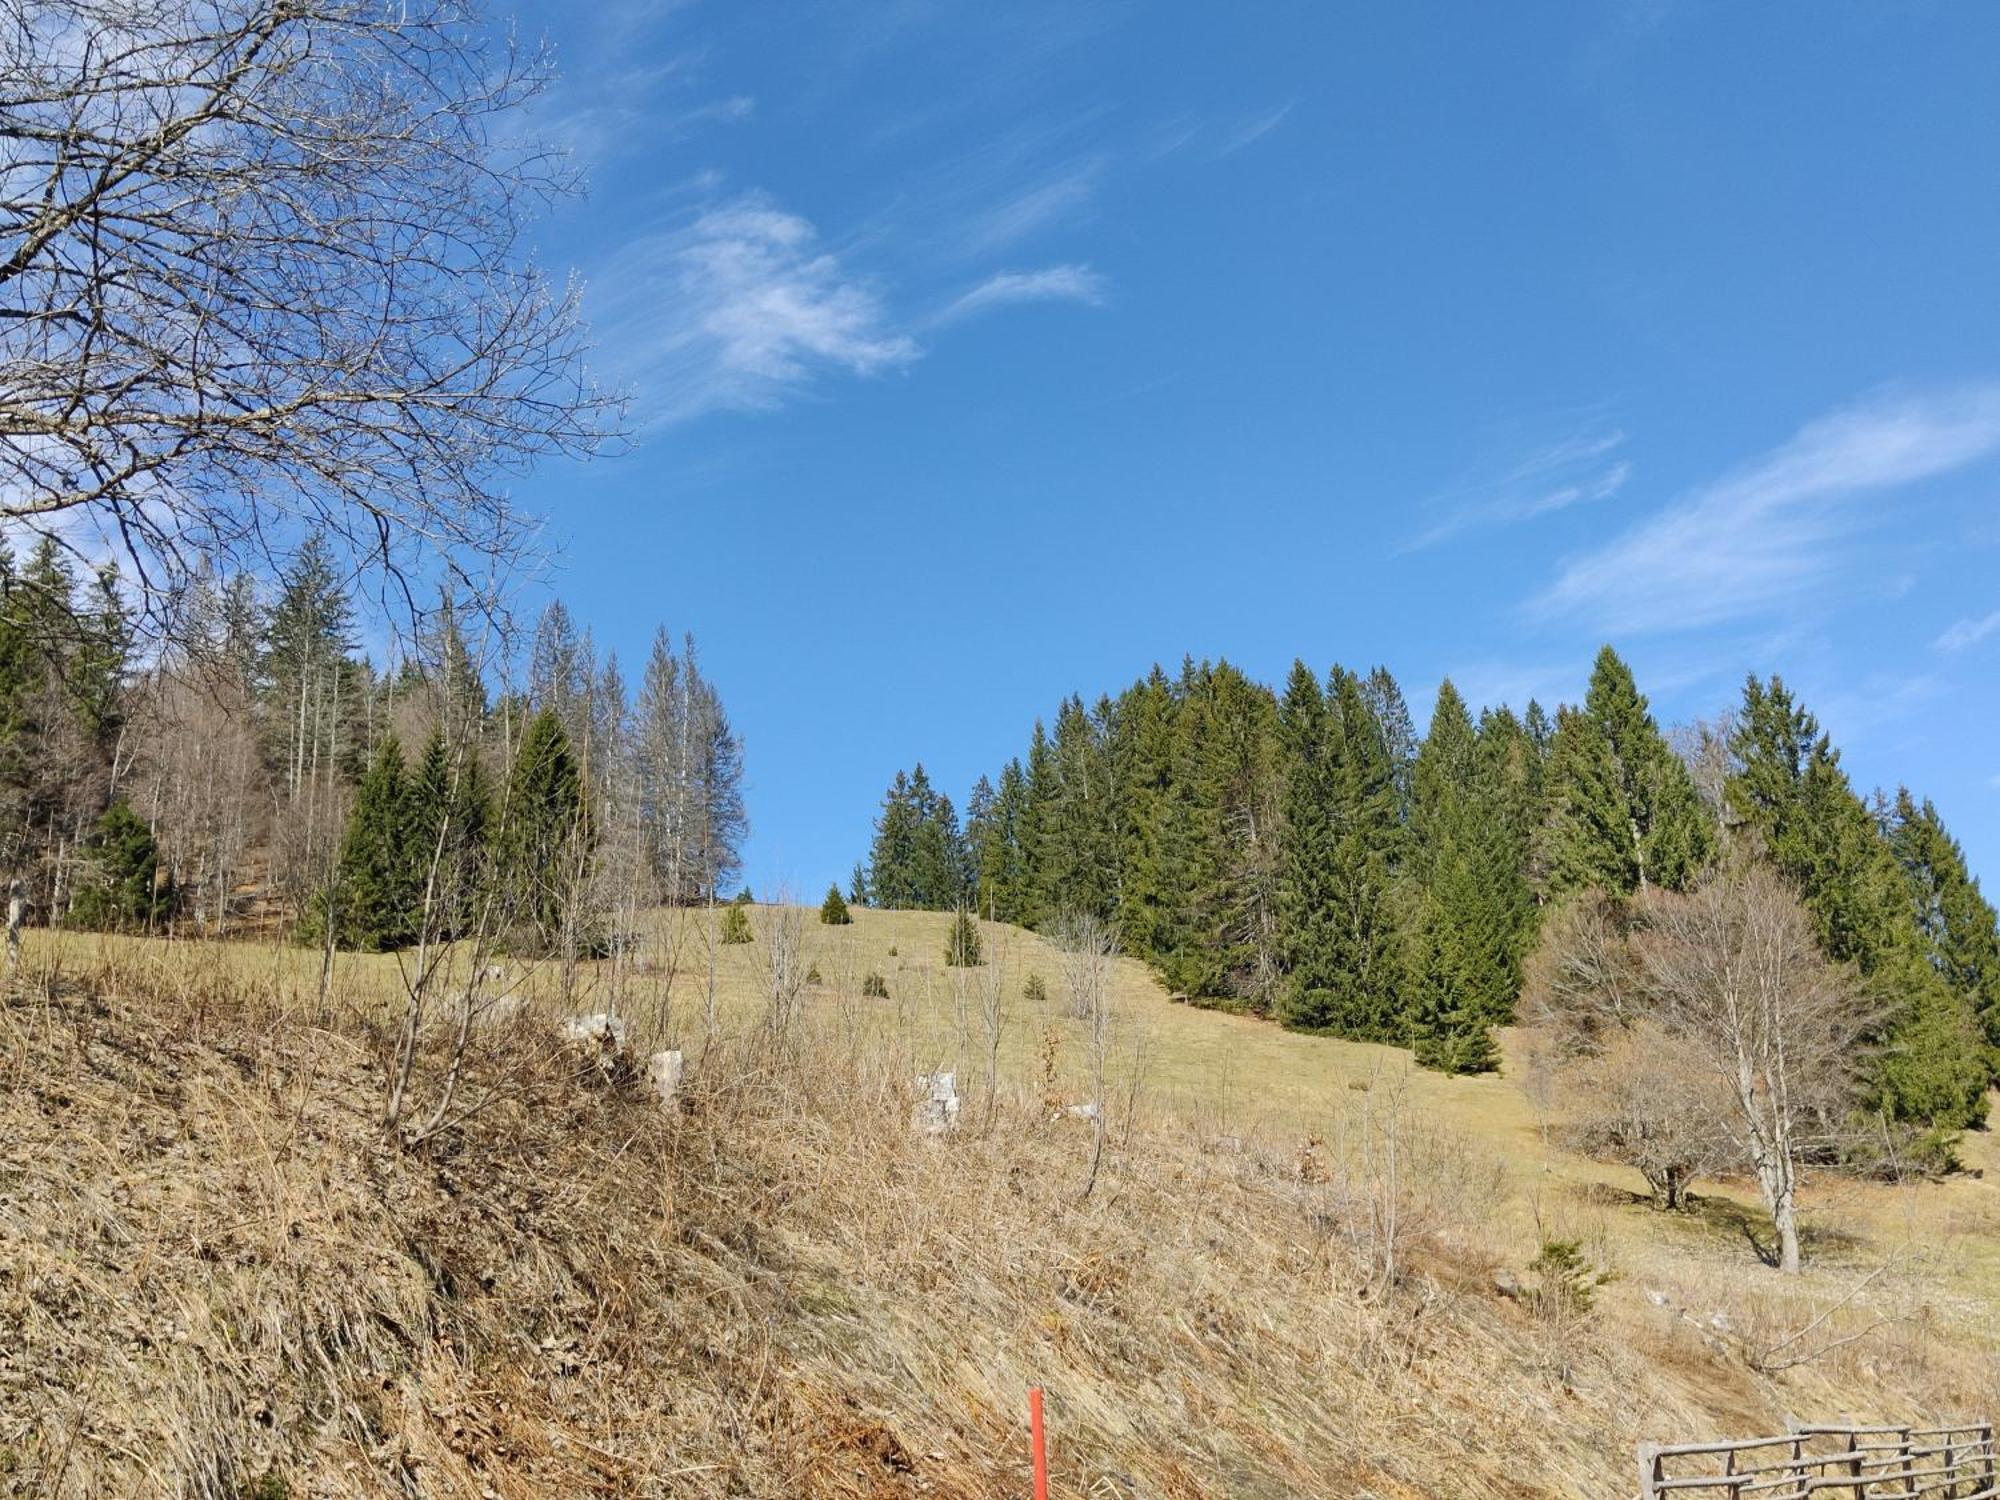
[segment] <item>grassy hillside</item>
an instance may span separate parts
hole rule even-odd
[[[625,965],[515,968],[481,984],[525,1004],[476,1033],[460,1119],[417,1150],[382,1143],[378,1123],[397,961],[343,955],[321,1013],[315,955],[293,950],[36,935],[0,1028],[0,1495],[982,1496],[1025,1492],[1024,1387],[1048,1386],[1059,1495],[1603,1496],[1626,1492],[1633,1442],[1782,1427],[1784,1416],[1960,1414],[1992,1405],[2000,1191],[1988,1176],[1904,1187],[1817,1180],[1809,1187],[1814,1267],[1790,1286],[1751,1258],[1749,1194],[1710,1184],[1699,1212],[1668,1220],[1635,1203],[1637,1180],[1549,1148],[1515,1038],[1506,1075],[1465,1081],[1412,1071],[1405,1057],[1172,1004],[1138,964],[1121,964],[1107,1059],[1108,1152],[1087,1199],[1090,1125],[1052,1108],[1087,1098],[1088,1036],[1062,1009],[1059,957],[1032,934],[988,927],[1008,1007],[989,1098],[977,977],[942,967],[947,918],[859,911],[851,928],[802,927],[818,982],[782,1035],[763,1026],[774,911],[759,910],[759,942],[714,948],[713,1030],[705,917],[660,916]],[[639,1079],[602,1071],[555,1040],[551,1019],[615,1000],[645,1040],[682,1045],[691,1063],[683,1107],[661,1111]],[[1531,1263],[1544,1239],[1575,1239],[1611,1280],[1587,1314],[1537,1294]],[[966,1114],[944,1141],[911,1132],[911,1074],[956,1068]],[[418,1092],[431,1098],[444,1066],[441,1034],[428,1047]]]

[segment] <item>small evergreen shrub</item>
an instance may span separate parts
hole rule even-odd
[[[889,989],[885,977],[878,972],[870,971],[863,979],[861,989],[864,997],[883,999],[889,998]]]
[[[820,921],[826,925],[849,925],[852,919],[846,900],[842,896],[836,884],[830,886],[820,911]]]
[[[977,926],[968,912],[961,909],[957,914],[946,944],[945,961],[948,967],[971,967],[983,964],[981,941]]]
[[[1535,1304],[1545,1312],[1582,1314],[1592,1308],[1598,1290],[1613,1279],[1612,1273],[1594,1266],[1584,1252],[1580,1240],[1544,1240],[1538,1255],[1527,1267],[1538,1279],[1532,1294]]]
[[[754,941],[754,937],[744,904],[738,902],[730,905],[724,909],[720,932],[720,941],[725,945],[748,944]]]
[[[822,976],[816,964],[809,966],[805,981],[811,985],[820,985],[824,983]]]
[[[141,928],[169,913],[171,893],[159,883],[157,845],[148,826],[122,798],[109,806],[99,819],[89,842],[90,871],[77,890],[69,917],[79,926],[108,930]]]
[[[1046,1006],[1049,1000],[1049,993],[1046,983],[1039,974],[1030,974],[1026,980],[1023,989],[1024,998],[1030,1003],[1037,1006]]]

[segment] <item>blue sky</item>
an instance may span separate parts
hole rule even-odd
[[[1422,721],[1446,672],[1476,701],[1574,698],[1600,641],[1624,651],[1665,722],[1722,708],[1750,669],[1782,672],[1833,732],[1859,785],[1904,781],[1935,799],[1983,872],[2000,866],[2000,88],[2000,7],[1976,4],[1146,4],[1112,0],[611,1],[524,11],[520,29],[555,42],[564,80],[537,108],[537,128],[575,149],[591,190],[542,226],[539,255],[582,276],[603,378],[631,390],[639,442],[621,457],[538,472],[519,497],[549,515],[558,590],[631,670],[657,623],[696,633],[748,745],[752,883],[814,891],[851,866],[891,773],[920,758],[953,796],[1022,747],[1032,718],[1192,652],[1278,679],[1292,659],[1392,667]]]

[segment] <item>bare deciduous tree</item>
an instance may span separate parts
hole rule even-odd
[[[1741,1167],[1754,1173],[1777,1232],[1776,1262],[1788,1272],[1799,1268],[1797,1185],[1801,1161],[1834,1148],[1846,1126],[1871,1017],[1847,974],[1820,955],[1808,916],[1780,877],[1761,864],[1746,862],[1720,869],[1692,894],[1650,891],[1631,908],[1588,894],[1553,912],[1528,970],[1527,1003],[1554,1062],[1564,1133],[1583,1150],[1639,1168],[1665,1206],[1675,1206],[1694,1175],[1718,1167]]]
[[[1728,1092],[1732,1107],[1722,1118],[1737,1153],[1754,1172],[1777,1234],[1777,1263],[1788,1274],[1800,1269],[1797,1199],[1799,1163],[1808,1152],[1825,1144],[1830,1125],[1842,1119],[1853,1098],[1858,1061],[1871,1019],[1845,972],[1827,962],[1815,945],[1810,919],[1779,876],[1759,864],[1720,872],[1688,896],[1656,892],[1646,901],[1638,948],[1657,1015],[1664,1028],[1693,1045]]]
[[[1626,1164],[1640,1171],[1660,1206],[1671,1211],[1682,1207],[1692,1180],[1727,1164],[1733,1158],[1727,1133],[1721,1126],[1732,1100],[1699,1048],[1644,1017],[1561,1068],[1556,1081],[1557,1106],[1565,1122],[1562,1132],[1571,1146],[1585,1154]]]
[[[264,562],[318,529],[372,568],[388,605],[409,610],[412,574],[443,570],[464,597],[480,597],[528,534],[501,481],[542,455],[593,451],[617,425],[617,406],[587,382],[575,290],[554,290],[524,252],[523,231],[540,208],[573,185],[560,155],[517,141],[507,117],[547,82],[544,58],[495,43],[470,0],[8,0],[0,15],[0,516],[15,527],[122,554],[160,624],[176,586],[205,558],[227,566]]]
[[[1631,912],[1622,902],[1588,890],[1557,906],[1546,918],[1540,942],[1524,967],[1522,1012],[1550,1036],[1559,1052],[1572,1055],[1592,1052],[1606,1038],[1633,1023],[1645,1007],[1638,965],[1629,943]]]
[[[1669,731],[1669,743],[1687,768],[1704,807],[1720,831],[1726,832],[1732,820],[1726,792],[1729,780],[1741,767],[1730,743],[1738,725],[1734,710],[1725,710],[1715,716],[1680,725]]]

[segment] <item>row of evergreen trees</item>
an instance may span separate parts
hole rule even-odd
[[[1036,927],[1072,910],[1116,922],[1124,943],[1190,1000],[1246,1006],[1298,1029],[1409,1046],[1429,1066],[1471,1072],[1493,1065],[1492,1027],[1513,1019],[1524,961],[1548,904],[1589,889],[1624,897],[1650,886],[1684,890],[1727,853],[1770,859],[1802,893],[1830,957],[1857,966],[1882,1014],[1872,1100],[1888,1117],[1957,1126],[1978,1120],[2000,1038],[2000,956],[1994,916],[1932,806],[1903,794],[1870,807],[1852,789],[1827,738],[1779,680],[1748,682],[1740,713],[1670,744],[1622,659],[1605,647],[1579,707],[1472,710],[1447,680],[1421,739],[1391,674],[1295,666],[1280,693],[1223,664],[1185,662],[1177,678],[1159,669],[1091,709],[1074,696],[1032,734],[1027,755],[974,786],[964,822],[919,766],[891,784],[851,895],[883,906],[962,908]]]

